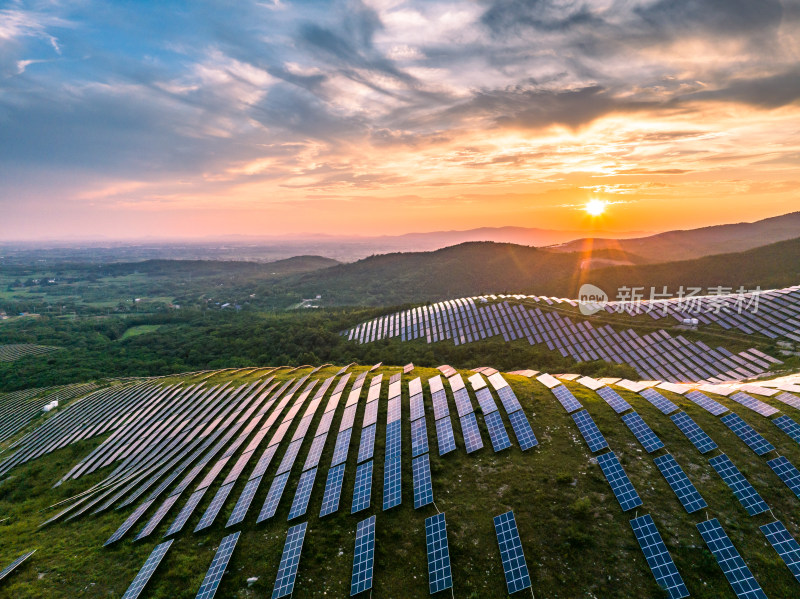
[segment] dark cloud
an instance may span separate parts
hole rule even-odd
[[[772,109],[798,102],[800,98],[800,69],[794,69],[786,72],[766,77],[731,80],[718,89],[702,91],[679,97],[678,101],[721,101],[741,103],[761,108]]]

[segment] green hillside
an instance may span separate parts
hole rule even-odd
[[[286,523],[312,433],[305,438],[274,517],[259,525],[255,521],[300,416],[290,426],[243,522],[228,529],[223,526],[244,486],[249,468],[237,480],[214,525],[196,534],[192,531],[220,485],[221,477],[213,483],[148,583],[143,596],[159,598],[194,598],[222,537],[235,531],[242,531],[216,597],[258,597],[271,595],[288,526],[308,521],[293,597],[348,597],[357,521],[376,515],[376,536],[373,598],[421,598],[429,596],[424,522],[440,511],[446,515],[454,597],[490,599],[508,596],[491,517],[513,509],[536,597],[666,598],[655,582],[633,534],[628,520],[650,513],[692,597],[711,598],[735,596],[694,525],[716,517],[769,597],[793,597],[799,585],[757,527],[778,518],[796,539],[800,534],[799,500],[765,464],[779,454],[800,465],[799,446],[767,419],[725,398],[712,395],[775,445],[777,450],[759,458],[717,418],[681,396],[663,391],[720,445],[718,449],[703,456],[667,417],[637,394],[617,389],[667,447],[648,455],[617,414],[598,395],[575,383],[565,383],[595,420],[642,500],[642,506],[624,513],[594,458],[605,451],[590,452],[573,421],[549,390],[535,380],[506,375],[540,444],[522,452],[503,407],[499,408],[512,447],[494,453],[482,413],[470,389],[484,448],[467,455],[452,394],[446,386],[457,449],[440,457],[429,386],[423,385],[434,502],[414,510],[408,381],[419,376],[424,382],[439,371],[419,368],[402,377],[402,504],[384,511],[382,505],[388,390],[386,377],[401,371],[387,366],[369,375],[384,374],[379,401],[370,507],[354,515],[350,512],[366,389],[358,404],[339,508],[333,515],[318,517],[334,443],[353,378],[367,368],[355,367],[333,420],[306,515]],[[103,544],[144,499],[124,508],[38,527],[68,504],[47,508],[102,481],[114,465],[53,489],[52,484],[105,439],[105,435],[81,441],[19,466],[0,482],[0,567],[32,548],[38,552],[0,584],[0,597],[120,597],[195,487],[191,485],[149,538],[134,544],[131,540],[167,495],[163,495],[120,542],[104,548]],[[772,511],[750,517],[707,461],[723,452],[734,462]],[[678,461],[709,507],[688,515],[652,461],[668,452]],[[230,381],[236,387],[265,379],[269,372],[222,372],[162,379],[159,384],[198,384],[207,387]],[[277,382],[309,374],[310,370],[284,370],[275,372]],[[771,399],[764,400],[797,421],[800,412]],[[335,374],[339,367],[328,367],[312,376],[322,380]],[[314,431],[322,419],[322,407],[313,415],[309,430]],[[223,476],[246,447],[246,441],[231,458]],[[0,460],[11,454],[6,441]],[[60,419],[81,401],[61,412]],[[211,470],[209,463],[197,480]]]

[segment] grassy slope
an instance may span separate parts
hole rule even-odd
[[[514,509],[537,597],[661,597],[627,523],[634,513],[623,514],[570,418],[543,386],[519,377],[510,378],[539,439],[541,446],[524,454],[518,447],[494,455],[480,416],[485,448],[469,456],[464,451],[457,422],[453,422],[459,450],[439,458],[428,397],[426,411],[436,506],[446,513],[456,597],[506,597],[491,516]],[[0,565],[32,547],[40,548],[36,555],[0,587],[0,597],[120,597],[159,538],[155,535],[139,545],[126,540],[106,550],[100,545],[127,516],[131,508],[36,530],[36,526],[49,515],[36,513],[54,501],[90,485],[101,473],[52,491],[49,484],[97,443],[96,439],[41,459],[14,472],[15,478],[0,485],[0,517],[12,516],[1,528]],[[621,392],[655,430],[710,504],[709,510],[687,516],[655,466],[610,407],[588,390],[569,384],[597,422],[645,502],[638,515],[651,512],[694,598],[733,595],[693,525],[707,516],[718,518],[770,597],[788,597],[797,592],[796,582],[757,529],[769,516],[748,517],[729,490],[690,443],[666,417],[633,393]],[[375,597],[428,597],[423,518],[437,513],[433,506],[413,510],[407,388],[403,397],[403,505],[386,512],[381,511],[387,387],[384,380],[376,446],[371,509],[350,516],[358,432],[353,437],[339,512],[318,520],[325,475],[332,454],[333,434],[329,437],[309,508],[309,523],[294,597],[347,597],[356,521],[377,513]],[[287,528],[286,518],[300,472],[294,471],[275,518],[263,525],[253,523],[269,487],[265,482],[259,490],[217,597],[256,597],[270,594]],[[239,480],[215,526],[195,536],[191,531],[211,498],[208,493],[155,574],[146,592],[153,597],[193,597],[225,531],[223,526],[245,481]],[[713,437],[750,480],[796,538],[800,530],[798,501],[757,457],[717,419],[682,398],[670,395]],[[800,463],[799,448],[765,419],[737,406],[736,410],[796,464]],[[284,449],[279,450],[265,480],[271,480]],[[177,512],[174,508],[157,531],[162,534]],[[418,369],[413,376],[432,377],[436,371]],[[311,442],[308,437],[297,461],[303,460]],[[362,402],[355,422],[359,427],[364,407]],[[250,577],[259,577],[251,588],[245,581]]]

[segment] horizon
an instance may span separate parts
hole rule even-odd
[[[800,164],[796,43],[800,13],[791,1],[693,3],[664,1],[577,3],[358,1],[328,3],[242,2],[233,7],[213,2],[176,9],[169,3],[110,5],[90,0],[66,5],[16,0],[0,11],[0,237],[11,240],[170,238],[180,240],[227,236],[323,235],[376,236],[514,225],[567,231],[667,231],[762,219],[795,209],[800,182],[793,174]],[[606,210],[592,217],[584,207],[593,200]]]

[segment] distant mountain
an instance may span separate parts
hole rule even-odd
[[[613,249],[621,252],[634,254],[653,262],[664,262],[697,258],[710,255],[743,251],[777,242],[800,237],[800,211],[784,215],[753,222],[712,226],[696,229],[665,232],[647,237],[628,239],[614,239],[584,238],[554,246],[547,249],[562,252],[585,252],[603,249]]]
[[[305,297],[320,294],[327,305],[392,305],[424,302],[489,293],[521,293],[568,297],[576,297],[578,289],[583,282],[594,282],[614,298],[617,288],[623,285],[676,289],[681,285],[707,288],[712,286],[781,287],[800,283],[800,237],[740,253],[710,256],[694,260],[646,265],[641,258],[610,249],[596,251],[590,263],[579,253],[565,253],[519,245],[488,242],[471,242],[431,252],[384,254],[294,277],[287,287]],[[633,258],[634,264],[624,264],[624,260]]]
[[[201,277],[224,276],[252,276],[261,275],[266,277],[310,272],[338,265],[339,261],[319,256],[297,256],[290,258],[267,263],[203,260],[175,260],[157,259],[138,262],[124,262],[107,264],[101,267],[101,274],[117,276],[139,273],[151,276],[184,276]]]

